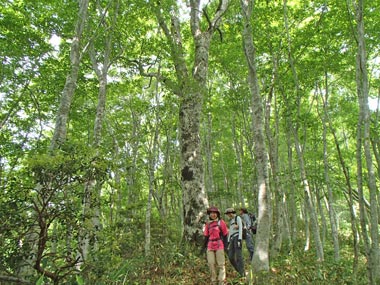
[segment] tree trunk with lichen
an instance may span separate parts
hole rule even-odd
[[[203,155],[201,147],[200,130],[204,95],[206,92],[206,86],[208,70],[208,62],[209,52],[212,36],[219,26],[223,15],[226,11],[230,0],[220,0],[219,5],[215,11],[207,11],[207,7],[201,7],[200,0],[190,0],[190,23],[195,53],[193,65],[190,72],[185,59],[185,49],[182,43],[181,30],[181,26],[178,8],[173,6],[171,14],[171,22],[169,27],[161,13],[162,10],[160,6],[156,6],[156,12],[159,23],[165,35],[170,47],[171,55],[174,64],[176,75],[176,82],[171,82],[165,79],[163,81],[175,93],[179,96],[180,104],[179,116],[181,167],[181,184],[183,192],[184,239],[191,242],[200,243],[203,236],[202,225],[201,221],[208,206],[208,202],[204,185]],[[207,21],[207,25],[201,25],[202,20]]]

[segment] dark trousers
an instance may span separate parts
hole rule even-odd
[[[242,250],[242,244],[240,248],[238,246],[238,237],[236,236],[230,240],[230,243],[228,249],[228,256],[229,260],[234,268],[239,273],[241,277],[245,276],[244,264]]]
[[[250,257],[250,261],[252,261],[252,258],[254,253],[254,249],[253,234],[249,232],[247,232],[247,236],[245,240],[246,246],[247,250],[248,249]]]

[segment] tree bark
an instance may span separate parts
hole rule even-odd
[[[206,85],[208,70],[208,62],[209,50],[213,33],[218,29],[223,15],[226,11],[230,0],[221,0],[219,5],[212,19],[208,16],[206,8],[202,11],[200,5],[200,0],[190,0],[190,24],[195,50],[193,66],[191,76],[186,64],[184,48],[182,42],[180,23],[177,10],[173,10],[171,14],[171,29],[168,28],[162,15],[160,6],[156,9],[158,20],[169,44],[178,82],[172,91],[179,95],[180,102],[179,119],[181,159],[181,182],[183,194],[184,239],[196,243],[201,243],[203,238],[201,218],[205,215],[205,211],[208,206],[208,202],[205,191],[204,184],[204,177],[202,153],[200,135],[200,126],[203,104],[203,99],[206,93]],[[206,30],[202,30],[201,20],[202,12],[206,15],[208,26]]]
[[[298,127],[298,121],[296,126],[289,125],[290,129],[293,134],[295,149],[297,153],[300,169],[300,175],[303,187],[304,187],[305,210],[309,216],[312,228],[312,233],[314,238],[316,249],[317,256],[317,260],[321,262],[324,260],[323,247],[321,242],[317,216],[313,202],[313,199],[309,183],[306,172],[305,164],[303,154],[299,140]],[[292,74],[294,82],[295,88],[296,102],[297,114],[299,117],[300,109],[301,93],[299,84],[298,79],[298,75],[295,66],[295,62],[292,51],[291,46],[291,41],[289,29],[288,25],[287,6],[287,0],[284,0],[283,4],[284,14],[284,21],[286,33],[288,49],[288,56],[290,67]],[[287,107],[290,109],[290,106]]]
[[[150,248],[151,246],[151,218],[152,202],[154,194],[156,191],[156,186],[155,171],[158,159],[159,153],[158,155],[159,133],[159,125],[160,120],[159,115],[159,108],[160,104],[159,99],[159,89],[158,82],[156,82],[155,87],[154,95],[155,99],[154,118],[154,124],[153,122],[154,130],[153,135],[148,144],[146,152],[148,155],[148,165],[149,189],[148,198],[146,207],[145,228],[145,241],[144,248],[146,257],[150,256],[151,252]]]
[[[242,206],[242,207],[246,207],[245,204],[245,200],[243,196],[243,187],[244,183],[243,178],[243,167],[242,156],[243,152],[240,144],[238,141],[238,137],[236,133],[236,127],[234,121],[232,124],[232,132],[235,155],[237,162],[238,166],[237,177],[237,185],[236,189],[238,197],[238,202],[239,200]]]
[[[87,12],[88,8],[89,0],[81,0],[79,3],[80,7],[79,8],[78,19],[76,25],[75,32],[71,46],[70,59],[70,65],[71,69],[66,79],[65,85],[62,94],[60,104],[57,115],[53,138],[52,138],[50,146],[50,151],[54,151],[61,144],[65,142],[67,133],[67,125],[69,113],[77,82],[80,64],[81,56],[80,50],[81,40],[83,32],[87,18]]]
[[[283,237],[290,236],[290,232],[289,225],[286,221],[287,211],[287,193],[285,193],[280,180],[279,160],[278,153],[278,142],[279,126],[278,111],[275,104],[273,111],[272,108],[272,103],[275,102],[274,93],[274,86],[277,76],[277,63],[274,55],[272,55],[273,71],[273,76],[271,84],[269,87],[269,93],[265,105],[266,106],[265,113],[265,132],[268,143],[269,155],[269,160],[275,188],[272,191],[275,202],[273,213],[273,223],[275,224],[273,242],[271,247],[270,256],[276,258],[282,248]],[[275,118],[274,126],[274,132],[271,128],[271,114],[273,113]]]
[[[324,171],[324,175],[327,191],[328,210],[332,236],[333,240],[334,252],[334,260],[339,262],[340,256],[340,252],[339,254],[340,248],[339,243],[337,223],[334,204],[335,204],[333,193],[330,180],[329,167],[328,151],[327,144],[327,137],[328,129],[327,125],[329,121],[328,116],[328,98],[329,94],[328,81],[328,77],[326,72],[325,75],[325,99],[321,93],[323,108],[322,120],[323,128],[323,151]]]
[[[296,187],[294,179],[293,160],[293,145],[291,137],[291,136],[289,128],[286,132],[287,141],[288,157],[288,180],[289,180],[288,184],[290,189],[288,207],[290,210],[290,232],[292,243],[293,244],[295,244],[298,238],[298,225],[297,212],[296,191]]]
[[[107,31],[104,42],[104,49],[103,60],[100,64],[97,59],[97,53],[93,42],[90,42],[89,47],[89,54],[93,69],[99,82],[98,99],[94,121],[93,135],[91,143],[92,146],[96,151],[98,157],[100,154],[99,147],[102,141],[102,132],[106,109],[107,87],[108,82],[107,78],[111,60],[111,55],[113,39],[113,34],[117,19],[119,7],[118,1],[114,1],[113,9],[109,9],[106,11],[102,11],[102,7],[98,7],[99,12],[102,12],[102,19],[105,13],[110,14],[111,19],[108,27],[105,21],[101,20],[101,23]],[[84,191],[83,208],[84,220],[82,237],[80,241],[82,260],[85,261],[92,250],[97,248],[98,233],[102,227],[100,219],[101,214],[100,203],[100,194],[103,183],[102,179],[96,175],[93,175],[98,171],[92,168],[88,170],[89,172],[88,179],[85,183]]]
[[[333,135],[334,141],[342,171],[344,175],[345,181],[347,188],[347,193],[344,193],[349,207],[350,215],[351,228],[353,236],[354,261],[353,269],[355,274],[358,268],[359,256],[359,235],[358,230],[356,224],[356,217],[352,186],[351,181],[350,172],[348,166],[347,166],[342,154],[338,139],[335,132],[334,128],[332,126],[331,119],[328,117],[330,129],[331,134]]]
[[[215,188],[213,176],[214,176],[213,171],[212,158],[213,150],[212,131],[213,127],[212,122],[212,116],[213,115],[209,114],[207,116],[207,120],[205,128],[207,130],[205,136],[205,153],[206,161],[205,163],[207,172],[206,172],[205,176],[206,182],[205,180],[206,191],[209,192],[214,192]]]
[[[320,263],[324,261],[324,255],[323,248],[320,237],[320,233],[319,228],[317,216],[313,202],[313,197],[310,189],[309,182],[307,178],[305,165],[303,155],[300,144],[298,140],[298,135],[294,131],[295,146],[298,158],[299,160],[300,172],[303,188],[304,186],[305,203],[305,207],[306,207],[305,211],[307,211],[309,216],[312,229],[312,234],[314,238],[316,249],[317,259]]]
[[[357,138],[358,142],[357,148],[358,170],[362,168],[362,163],[361,156],[363,147],[368,176],[367,178],[369,191],[370,209],[370,243],[367,248],[368,270],[370,284],[380,284],[380,261],[379,238],[378,211],[378,205],[376,179],[375,173],[373,165],[370,141],[370,115],[368,103],[368,98],[369,88],[367,66],[367,59],[365,43],[364,12],[363,14],[364,7],[363,0],[357,0],[356,5],[357,35],[357,41],[358,47],[356,61],[356,70],[357,92],[360,110],[359,114]],[[363,173],[361,170],[358,174],[358,188],[361,192],[361,197],[364,197],[363,190]],[[363,203],[361,203],[361,213],[363,213]],[[363,220],[362,226],[366,227]]]
[[[252,108],[252,124],[254,140],[254,150],[257,176],[258,194],[258,228],[256,236],[255,251],[252,262],[252,268],[254,272],[269,271],[269,242],[271,226],[271,195],[269,185],[268,169],[267,168],[268,160],[264,132],[263,102],[260,93],[258,80],[255,61],[256,59],[254,42],[253,41],[253,33],[251,23],[251,19],[253,7],[253,0],[241,0],[241,8],[243,16],[243,29],[242,33],[243,39],[243,47],[248,69],[248,83],[252,98],[251,104]]]
[[[50,143],[49,152],[53,155],[58,148],[66,141],[67,133],[67,127],[72,100],[75,92],[81,60],[81,51],[80,51],[82,36],[87,19],[89,0],[81,0],[79,3],[79,8],[74,34],[71,45],[70,56],[70,70],[67,76],[60,100],[60,105],[57,114],[53,136]],[[31,254],[35,260],[35,269],[43,275],[45,270],[41,265],[45,248],[43,247],[38,250],[36,254]],[[67,232],[66,241],[72,238],[72,234],[68,228]],[[53,279],[58,277],[53,274],[49,278]],[[68,247],[66,249],[69,253],[72,249]],[[65,198],[67,190],[63,189]],[[66,204],[72,201],[65,201]],[[38,189],[42,185],[37,185]],[[48,224],[46,230],[48,230],[49,226]],[[37,245],[41,245],[40,241]],[[35,249],[35,245],[31,247]],[[40,253],[42,257],[38,257]]]

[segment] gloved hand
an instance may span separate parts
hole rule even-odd
[[[200,255],[204,255],[206,252],[208,243],[209,237],[205,237],[204,240],[204,242],[200,252]]]
[[[225,242],[224,246],[224,250],[227,254],[229,246],[229,242],[227,242],[229,241]]]
[[[242,241],[239,239],[237,244],[239,249],[243,248],[242,247]]]

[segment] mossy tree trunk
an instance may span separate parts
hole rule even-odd
[[[203,216],[208,205],[204,183],[203,156],[201,145],[200,132],[201,121],[203,106],[203,100],[206,93],[207,73],[208,75],[209,52],[212,36],[219,26],[223,15],[226,11],[230,0],[221,0],[216,10],[212,12],[207,10],[207,7],[201,7],[201,0],[190,0],[190,25],[194,48],[194,54],[191,71],[187,65],[185,57],[186,51],[183,43],[181,26],[178,8],[174,5],[172,6],[170,27],[167,25],[160,6],[156,7],[156,12],[160,26],[164,33],[169,46],[176,73],[176,81],[173,85],[169,80],[162,80],[175,93],[179,96],[179,119],[181,168],[181,183],[183,195],[184,239],[196,243],[201,242],[203,225],[200,221]],[[206,23],[201,23],[203,19]]]

